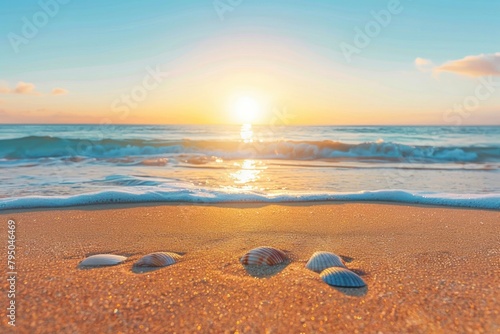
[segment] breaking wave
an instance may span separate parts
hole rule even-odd
[[[452,146],[448,147],[424,146],[415,146],[398,143],[380,141],[351,144],[329,140],[317,141],[277,141],[255,142],[195,140],[181,140],[177,141],[161,140],[121,139],[105,139],[92,141],[87,139],[70,139],[46,136],[29,136],[20,138],[0,140],[0,159],[7,160],[50,158],[62,158],[69,159],[94,158],[125,159],[132,156],[166,156],[188,154],[196,154],[204,156],[215,156],[224,159],[275,159],[298,160],[326,160],[330,159],[359,161],[372,160],[392,162],[397,161],[406,161],[471,163],[496,162],[500,161],[500,146]],[[150,160],[144,163],[157,164],[163,164],[167,161]]]
[[[459,207],[500,210],[500,194],[484,194],[480,195],[436,193],[430,192],[413,192],[398,190],[365,191],[352,193],[301,193],[269,194],[253,192],[235,192],[219,190],[199,189],[180,184],[177,186],[173,185],[167,188],[158,189],[130,188],[126,190],[109,190],[93,193],[89,193],[70,196],[33,196],[14,198],[0,198],[0,210],[62,207],[116,203],[174,202],[207,203],[220,203],[249,202],[275,203],[298,202],[339,201],[378,201],[398,203]]]

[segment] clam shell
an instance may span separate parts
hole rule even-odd
[[[123,256],[111,254],[100,254],[96,255],[93,255],[88,257],[82,261],[80,262],[80,266],[111,266],[116,265],[125,261],[128,258]]]
[[[171,265],[177,262],[181,257],[181,256],[175,253],[167,252],[154,252],[156,253],[151,253],[144,256],[137,261],[134,265],[144,267],[162,267]]]
[[[356,288],[366,286],[366,284],[363,279],[353,272],[345,268],[337,267],[332,267],[326,269],[320,273],[320,276],[324,282],[332,286],[341,287]]]
[[[340,257],[335,254],[329,252],[319,251],[314,253],[306,264],[306,268],[315,272],[319,273],[323,271],[324,269],[332,267],[341,267],[345,268],[343,261]]]
[[[282,251],[278,249],[272,247],[268,247],[264,246],[265,247],[259,247],[251,250],[244,255],[239,261],[244,265],[274,265],[282,263],[287,260],[286,254]]]

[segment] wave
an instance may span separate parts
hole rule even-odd
[[[420,192],[413,192],[398,190],[367,191],[352,193],[308,193],[266,194],[251,192],[237,192],[214,190],[187,189],[181,186],[177,187],[173,186],[169,189],[157,190],[132,189],[128,190],[110,190],[94,193],[90,193],[71,196],[35,196],[15,198],[0,198],[0,210],[43,208],[51,208],[116,203],[174,202],[205,203],[226,203],[237,202],[250,203],[255,202],[272,203],[333,201],[374,201],[413,204],[500,210],[500,194],[479,195],[467,194],[455,194]]]
[[[368,160],[380,162],[455,162],[459,163],[484,162],[500,162],[500,146],[457,146],[453,147],[433,146],[414,146],[405,144],[379,141],[352,144],[328,140],[318,141],[272,141],[247,143],[239,141],[183,140],[176,141],[160,140],[126,139],[104,139],[100,140],[76,139],[70,139],[46,136],[30,136],[20,138],[0,140],[0,161],[5,160],[51,158],[63,158],[76,160],[84,158],[96,158],[125,159],[132,156],[166,156],[188,154],[196,154],[208,157],[216,156],[225,159],[275,159],[298,160],[342,160],[363,161]],[[161,165],[166,163],[167,159],[147,161],[143,164]]]

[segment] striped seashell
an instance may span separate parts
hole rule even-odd
[[[267,247],[259,247],[251,250],[244,255],[239,261],[244,265],[274,265],[282,263],[287,260],[286,254],[282,251],[278,249],[271,247]]]
[[[151,253],[144,256],[137,261],[134,265],[144,267],[162,267],[171,265],[177,262],[181,257],[181,256],[175,253],[169,252],[154,252],[156,253]]]
[[[332,286],[340,287],[355,288],[367,286],[363,279],[353,272],[345,268],[337,267],[332,267],[328,268],[321,272],[320,276],[324,282]]]
[[[314,253],[306,264],[306,268],[315,272],[319,273],[323,271],[324,269],[332,267],[341,267],[345,268],[343,261],[340,257],[335,254],[329,252],[319,251]]]
[[[82,261],[80,262],[80,266],[111,266],[119,264],[125,261],[128,258],[123,256],[111,254],[100,254],[96,255],[93,255],[88,257]]]

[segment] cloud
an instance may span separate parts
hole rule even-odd
[[[432,62],[431,60],[418,57],[415,60],[415,65],[418,66],[423,66],[427,65],[432,64]]]
[[[32,83],[28,83],[20,81],[17,85],[12,91],[12,93],[16,94],[29,95],[41,95],[40,93],[35,90],[35,85]]]
[[[422,72],[430,72],[434,66],[434,64],[431,60],[418,57],[417,57],[414,62],[415,65],[418,70]]]
[[[7,86],[0,86],[0,94],[15,94],[22,95],[41,96],[45,95],[36,90],[36,86],[32,83],[20,81],[16,86],[16,87],[12,89]],[[56,87],[51,91],[50,95],[64,95],[68,93],[67,89]]]
[[[65,89],[61,88],[54,88],[51,93],[51,95],[64,95],[68,93],[69,92]]]
[[[483,54],[471,56],[467,56],[461,59],[449,61],[439,66],[434,68],[434,71],[439,72],[450,72],[462,75],[476,77],[492,75],[496,76],[500,76],[500,52],[492,54]]]

